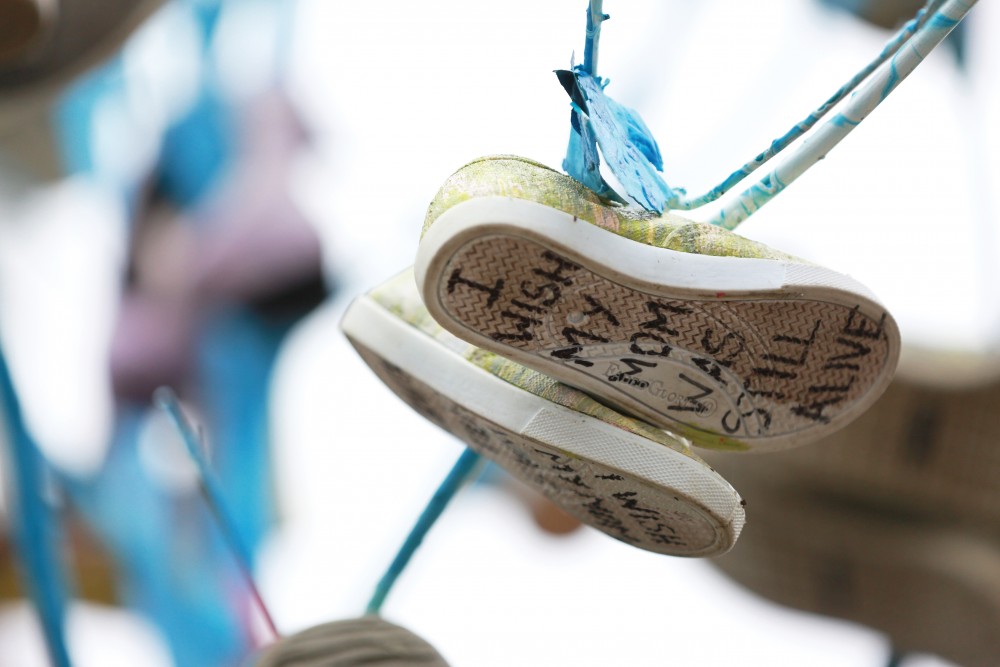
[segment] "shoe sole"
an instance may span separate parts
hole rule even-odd
[[[713,556],[727,551],[735,543],[746,518],[739,494],[724,479],[699,459],[530,393],[482,369],[390,311],[369,296],[362,296],[350,306],[342,322],[342,329],[367,364],[398,395],[416,411],[542,493],[575,518],[623,542],[652,552],[680,556]]]
[[[415,272],[421,295],[431,315],[446,329],[464,340],[547,374],[664,429],[682,433],[700,446],[737,450],[777,450],[814,441],[850,422],[876,400],[892,378],[899,352],[899,332],[893,319],[859,282],[818,266],[779,260],[707,256],[664,249],[632,241],[558,210],[535,202],[507,197],[480,197],[453,206],[438,217],[420,241]]]

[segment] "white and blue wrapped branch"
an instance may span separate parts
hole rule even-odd
[[[662,213],[666,210],[695,210],[717,201],[808,132],[841,103],[843,108],[797,147],[783,163],[728,202],[707,221],[732,230],[812,166],[818,162],[904,80],[937,44],[944,40],[972,8],[977,0],[931,0],[888,41],[880,53],[809,115],[710,190],[699,196],[688,196],[683,188],[669,186],[662,177],[663,161],[657,142],[637,111],[617,103],[604,92],[609,82],[596,75],[596,57],[601,23],[609,17],[603,13],[602,2],[591,2],[587,17],[587,37],[584,65],[555,72],[570,97],[572,106],[570,138],[563,166],[567,173],[604,198],[620,202],[632,201],[650,212]],[[601,174],[601,158],[624,192],[617,192]]]

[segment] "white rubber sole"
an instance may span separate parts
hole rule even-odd
[[[707,256],[673,251],[638,243],[539,203],[505,197],[484,197],[460,203],[441,214],[425,233],[418,250],[415,273],[420,293],[432,317],[456,336],[583,390],[626,413],[684,435],[700,446],[739,450],[777,450],[814,441],[854,420],[878,398],[891,379],[900,353],[897,324],[866,288],[847,276],[816,266],[788,261]]]
[[[746,517],[740,496],[725,479],[700,460],[600,420],[536,396],[481,369],[434,338],[406,322],[367,295],[359,298],[347,309],[341,329],[378,376],[415,410],[538,490],[574,517],[621,541],[649,551],[680,556],[713,556],[727,551],[736,542]]]

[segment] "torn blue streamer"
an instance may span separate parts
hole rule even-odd
[[[658,173],[664,168],[659,148],[649,129],[636,111],[618,103],[604,93],[607,82],[586,72],[581,66],[571,70],[557,70],[557,76],[573,102],[572,131],[563,167],[571,176],[602,196],[613,200],[624,201],[600,175],[600,154],[629,197],[647,210],[661,214],[675,194]]]
[[[10,455],[3,461],[10,467],[7,479],[13,532],[24,569],[29,591],[38,612],[51,661],[57,667],[70,667],[70,662],[65,633],[66,586],[59,555],[58,525],[42,493],[46,463],[27,430],[8,365],[0,348],[0,416],[7,430],[0,438],[5,439]]]
[[[563,167],[569,175],[603,197],[616,201],[624,201],[605,181],[600,172],[600,161],[596,138],[589,123],[580,111],[574,109],[571,118],[572,129],[567,150],[567,155],[563,163]]]

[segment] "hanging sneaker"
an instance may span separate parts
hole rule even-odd
[[[796,258],[709,224],[693,223],[670,213],[659,216],[605,201],[569,177],[521,157],[493,157],[472,162],[448,179],[429,207],[414,271],[427,310],[444,328],[472,344],[549,375],[631,415],[685,436],[699,446],[733,450],[775,450],[812,442],[844,426],[867,409],[889,384],[898,358],[899,334],[894,319],[866,288],[849,277]]]
[[[377,375],[415,410],[530,485],[541,491],[569,514],[619,540],[653,552],[686,556],[712,556],[726,551],[735,543],[746,518],[741,498],[730,484],[690,451],[687,441],[612,410],[583,393],[493,353],[475,348],[444,331],[427,312],[418,295],[410,270],[354,301],[341,323],[345,334]]]
[[[361,665],[372,667],[448,667],[448,663],[428,642],[410,631],[378,616],[371,615],[353,619],[340,620],[319,625],[281,639],[266,649],[253,664],[257,667],[354,667]]]

